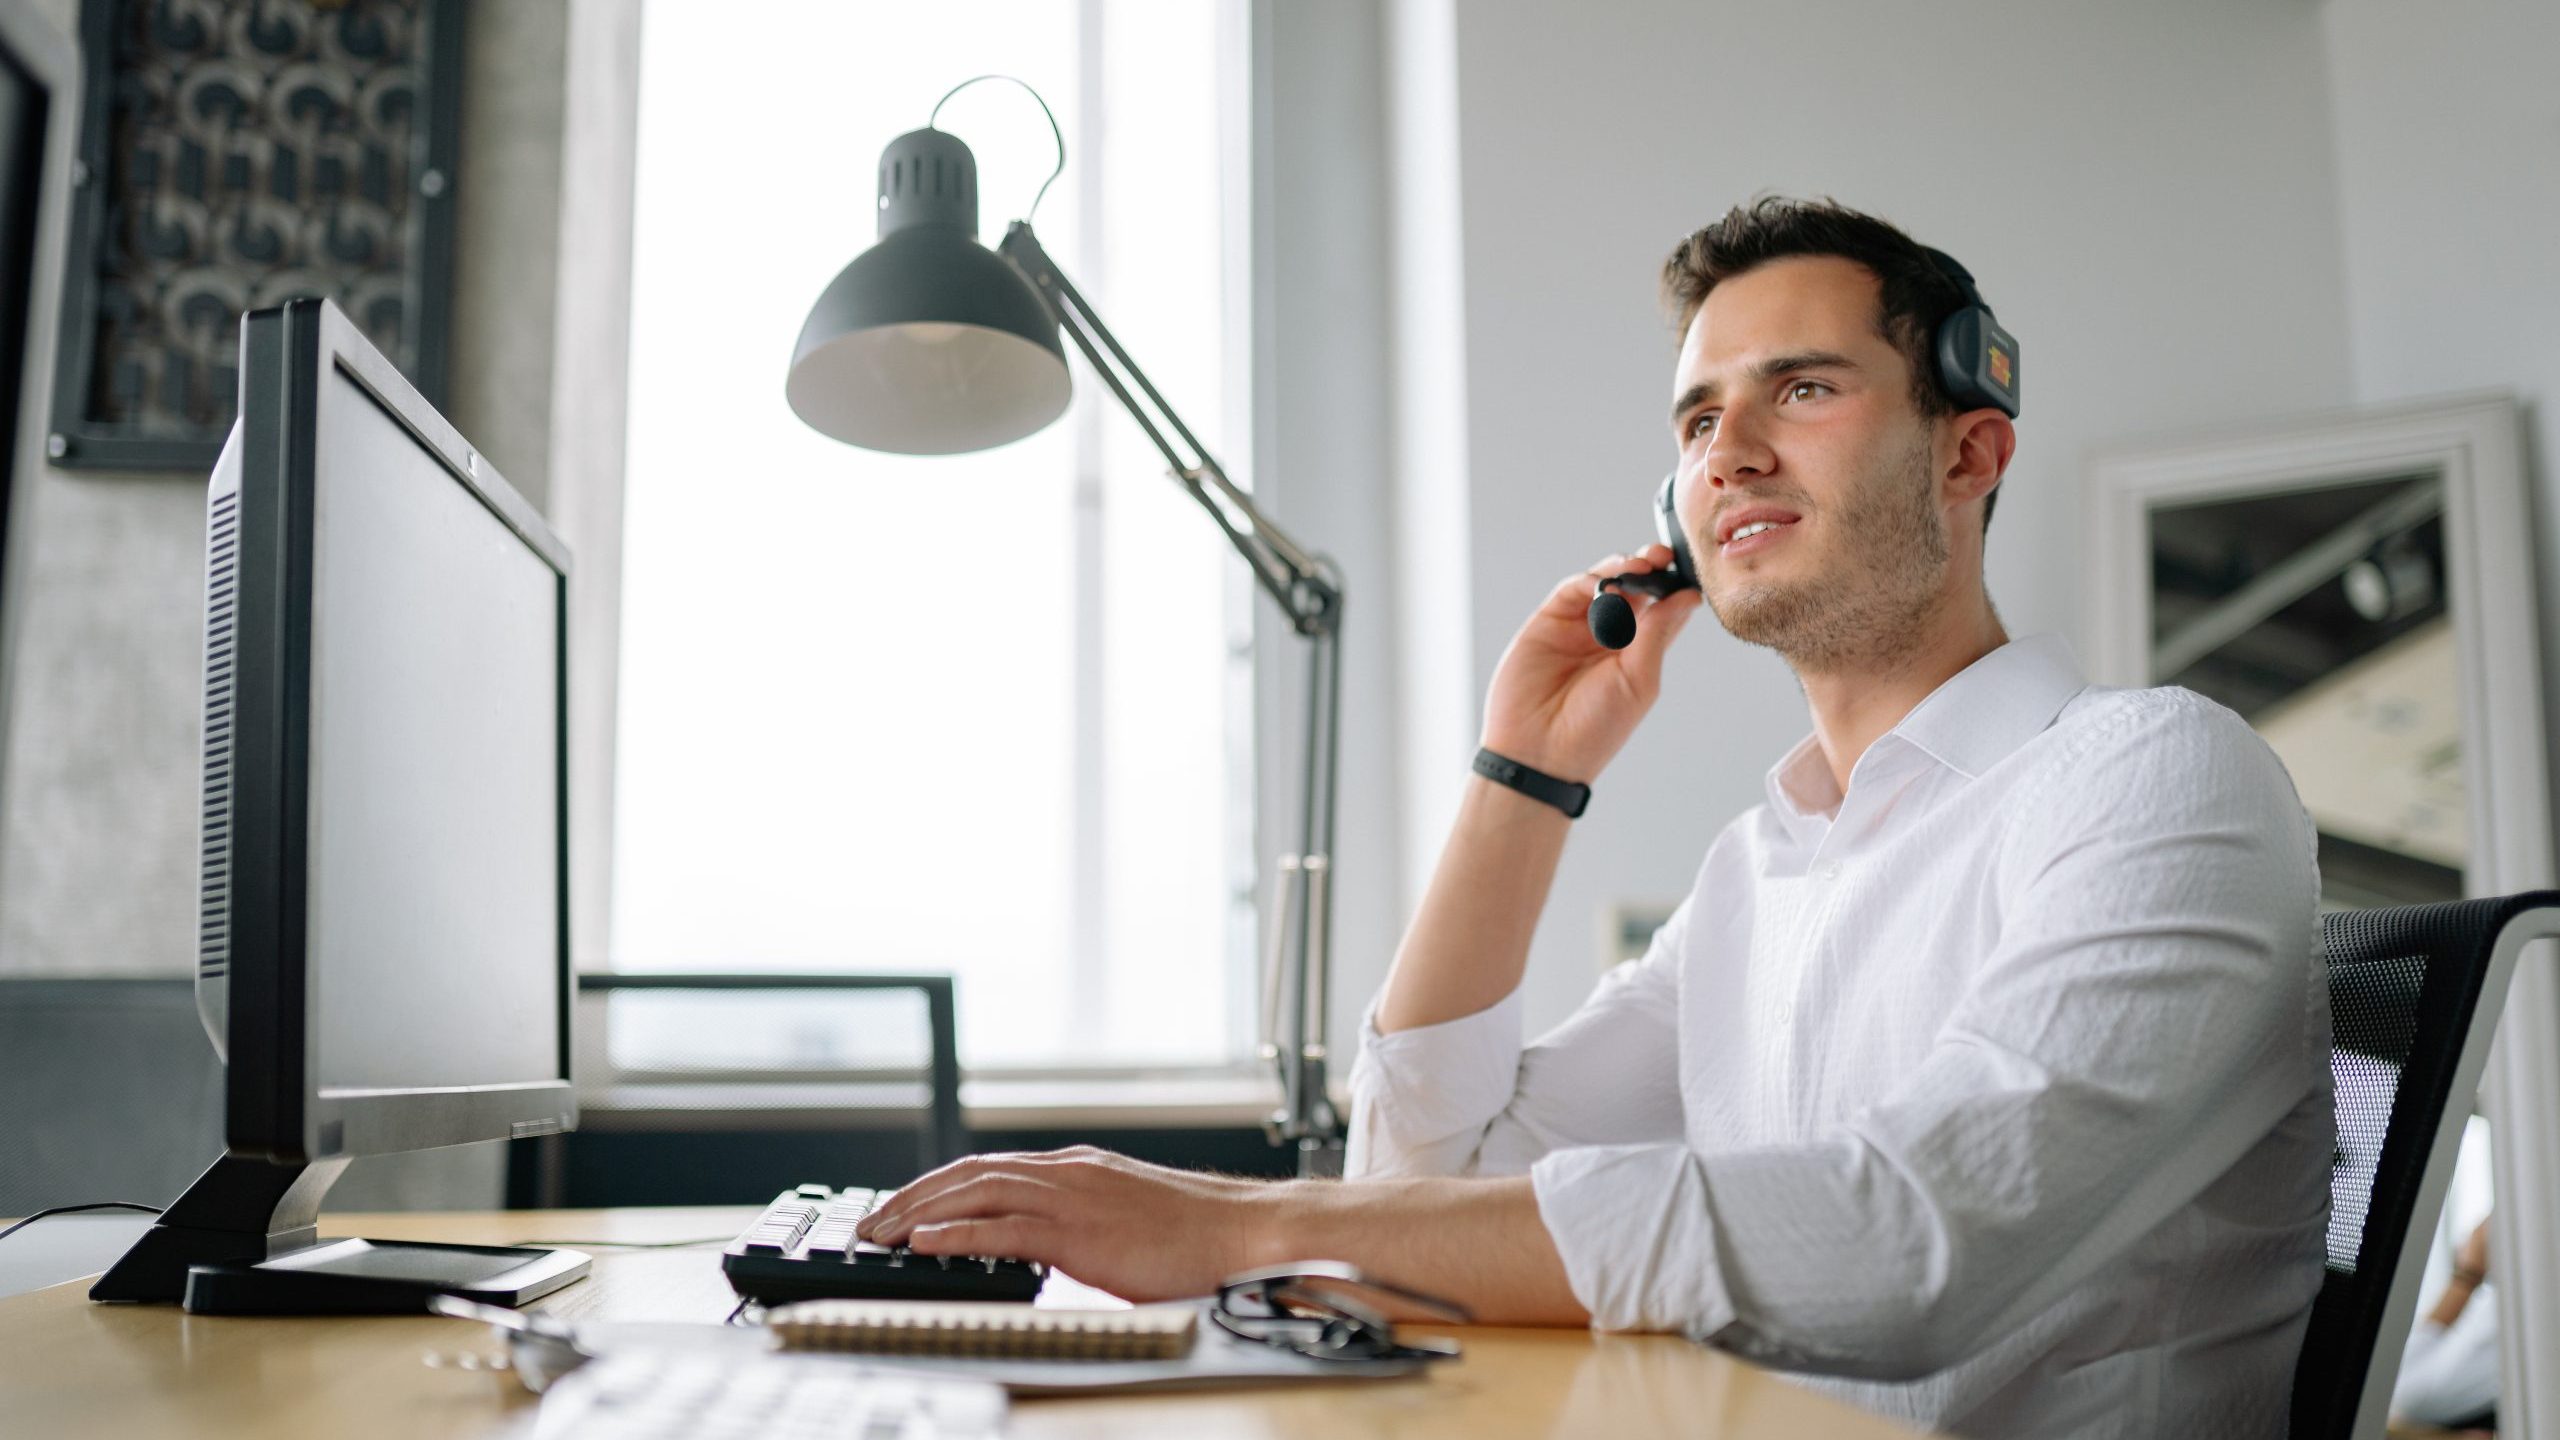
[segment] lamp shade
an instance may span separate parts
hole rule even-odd
[[[1071,392],[1056,316],[1019,269],[976,240],[977,202],[974,158],[958,138],[930,127],[894,139],[880,158],[880,240],[842,269],[814,304],[797,341],[786,384],[786,400],[801,420],[833,438],[870,449],[912,454],[946,454],[989,448],[1030,435],[1064,413]]]

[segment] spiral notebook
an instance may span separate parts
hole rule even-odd
[[[1032,1304],[837,1300],[803,1301],[778,1307],[767,1315],[766,1326],[785,1348],[988,1359],[1162,1360],[1178,1358],[1190,1351],[1198,1324],[1198,1308],[1189,1304],[1086,1310],[1037,1307]]]

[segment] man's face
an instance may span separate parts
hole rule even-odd
[[[1837,257],[1796,257],[1772,262],[1718,284],[1687,328],[1675,375],[1672,426],[1681,451],[1677,503],[1707,601],[1736,638],[1771,646],[1803,670],[1890,660],[1919,633],[1946,583],[1950,557],[1948,515],[1938,494],[1934,426],[1914,408],[1909,368],[1900,351],[1878,331],[1880,282],[1865,266]]]

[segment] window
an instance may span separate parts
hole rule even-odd
[[[936,459],[870,454],[803,427],[783,401],[783,375],[807,308],[837,271],[873,241],[877,154],[959,80],[993,71],[1028,80],[1058,113],[1070,160],[1036,212],[1041,239],[1188,423],[1243,481],[1241,297],[1241,7],[1184,0],[1039,0],[933,7],[809,0],[757,5],[752,24],[714,0],[657,0],[645,18],[640,86],[613,949],[617,969],[948,970],[958,977],[963,1056],[978,1069],[1225,1064],[1245,1057],[1252,1006],[1250,584],[1220,537],[1078,357],[1075,407],[1056,425],[1000,451]],[[1054,158],[1049,128],[1018,88],[990,82],[951,99],[939,121],[976,151],[985,241],[1028,208]]]

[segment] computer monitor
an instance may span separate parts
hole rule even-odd
[[[226,1153],[90,1291],[97,1300],[183,1300],[190,1310],[238,1313],[416,1309],[437,1289],[516,1305],[585,1273],[576,1253],[317,1240],[320,1196],[352,1157],[558,1132],[575,1124],[569,1029],[574,988],[567,931],[566,548],[537,513],[328,301],[300,299],[243,319],[240,412],[208,488],[199,1010],[226,1064]]]
[[[13,521],[29,505],[28,480],[42,460],[53,326],[49,307],[39,307],[39,276],[59,269],[67,225],[77,80],[76,50],[27,6],[0,4],[0,764],[5,764],[10,664],[25,566],[12,563],[11,546],[24,544],[23,527]],[[6,797],[5,776],[0,776],[0,800]]]

